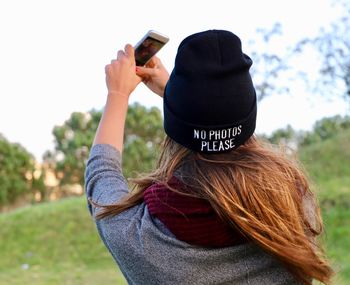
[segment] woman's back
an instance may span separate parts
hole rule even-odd
[[[280,262],[264,252],[261,248],[250,242],[223,248],[207,248],[191,245],[176,238],[158,219],[151,216],[145,203],[141,203],[117,215],[96,221],[100,236],[118,264],[129,284],[145,284],[149,285],[156,284],[241,284],[258,285],[299,284]],[[87,194],[91,196],[94,201],[104,205],[112,204],[119,200],[128,190],[127,184],[122,175],[120,164],[120,152],[108,145],[98,145],[93,147],[86,173],[87,189]],[[97,208],[90,205],[90,209],[94,215]],[[185,173],[178,173],[180,180]]]

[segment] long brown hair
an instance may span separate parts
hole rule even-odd
[[[333,271],[324,257],[322,248],[315,236],[320,234],[323,229],[322,221],[319,208],[301,166],[294,159],[290,159],[286,154],[253,137],[237,149],[227,153],[215,154],[201,154],[190,150],[177,143],[167,136],[164,140],[157,167],[152,173],[131,180],[135,185],[132,192],[125,199],[114,205],[106,205],[97,215],[97,219],[117,214],[129,208],[142,202],[144,189],[156,182],[162,183],[174,191],[167,183],[179,167],[186,167],[189,175],[184,177],[185,183],[197,190],[190,194],[185,194],[203,198],[209,201],[216,212],[220,217],[266,251],[279,259],[294,276],[306,284],[312,284],[312,278],[329,285]],[[89,201],[96,206],[101,206],[91,200]]]

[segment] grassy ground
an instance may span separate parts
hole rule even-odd
[[[26,284],[48,285],[61,284],[69,285],[116,284],[126,284],[125,280],[97,235],[95,228],[85,207],[85,198],[72,198],[57,202],[44,204],[29,208],[24,208],[8,214],[0,215],[1,240],[0,247],[0,285],[19,285]],[[350,284],[350,252],[346,249],[350,249],[350,212],[348,208],[327,206],[324,215],[326,232],[325,239],[329,255],[336,269],[339,273],[334,284],[341,285]]]
[[[23,208],[7,214],[0,215],[0,233],[1,237],[0,250],[0,285],[47,284],[83,285],[102,284],[127,284],[100,240],[88,212],[84,197],[62,200],[58,202],[42,204],[38,206]]]
[[[333,138],[301,149],[300,153],[300,157],[314,182],[318,197],[322,208],[325,227],[325,239],[327,251],[333,263],[335,268],[339,273],[335,280],[335,284],[347,285],[350,284],[350,131],[346,131]]]
[[[125,280],[99,238],[86,206],[85,197],[67,199],[52,203],[48,203],[20,209],[10,213],[0,215],[0,285],[24,285],[28,284],[45,285],[63,284],[67,285],[126,284]],[[350,149],[350,133],[344,133],[336,138],[325,142],[302,149],[300,155],[317,187],[317,192],[322,206],[326,232],[325,241],[328,253],[338,274],[333,284],[340,285],[350,284]]]
[[[350,219],[350,213],[349,209],[341,208],[334,208],[326,211],[324,215],[325,225],[326,230],[325,234],[325,238],[327,247],[327,252],[332,261],[334,268],[337,273],[334,284],[346,285],[350,284]]]

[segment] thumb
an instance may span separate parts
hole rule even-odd
[[[147,78],[152,77],[154,76],[156,71],[155,70],[154,68],[150,68],[137,66],[136,69],[136,74],[141,77],[143,78]]]

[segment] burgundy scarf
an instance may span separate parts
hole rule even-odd
[[[159,219],[177,238],[190,244],[206,247],[223,247],[235,245],[243,243],[247,241],[240,233],[221,220],[207,200],[186,196],[172,191],[163,185],[156,183],[147,188],[144,193],[144,200],[151,215]],[[185,186],[180,180],[173,176],[169,182],[170,186],[183,192],[188,191]]]

